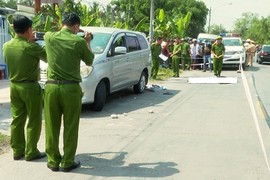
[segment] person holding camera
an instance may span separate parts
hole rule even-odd
[[[90,47],[90,42],[93,37],[91,33],[85,32],[84,38],[77,36],[77,34],[80,30],[80,17],[74,13],[70,13],[63,16],[62,29],[57,32],[47,32],[44,37],[48,63],[47,78],[45,89],[44,105],[45,123],[46,145],[46,152],[48,160],[47,167],[53,171],[63,170],[63,172],[67,172],[80,166],[80,162],[75,160],[75,156],[77,147],[78,137],[79,122],[81,110],[81,105],[82,91],[79,83],[81,82],[80,67],[81,60],[88,66],[92,65],[94,57]],[[62,120],[63,119],[63,155],[62,157],[59,151],[59,138]]]
[[[37,145],[40,137],[42,124],[42,91],[38,82],[40,71],[39,65],[40,59],[46,62],[46,53],[44,49],[35,43],[33,41],[32,21],[24,15],[13,15],[13,27],[16,34],[14,38],[3,45],[3,52],[5,60],[7,64],[9,74],[10,86],[10,90],[11,110],[13,119],[11,125],[11,138],[10,143],[13,150],[13,160],[19,160],[24,157],[26,161],[31,161],[37,159],[44,158],[47,154],[38,150]]]

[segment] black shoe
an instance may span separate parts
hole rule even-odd
[[[61,171],[66,172],[68,172],[79,167],[80,167],[80,161],[76,162],[74,162],[74,164],[69,167],[63,168],[61,168]]]
[[[47,164],[47,166],[50,170],[54,172],[59,171],[59,167],[52,167]]]
[[[22,159],[25,155],[23,153],[22,155],[16,156],[13,157],[14,160],[18,160]]]
[[[43,152],[38,155],[32,158],[28,159],[25,160],[27,161],[31,161],[44,158],[45,156],[46,158],[46,153]]]

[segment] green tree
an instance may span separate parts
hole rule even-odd
[[[172,18],[165,14],[164,10],[162,9],[160,9],[159,13],[155,20],[156,27],[155,28],[155,34],[156,38],[158,36],[166,38],[174,38],[174,36],[183,37],[185,37],[187,33],[188,27],[190,23],[191,15],[191,14],[189,11],[185,17],[182,17]]]
[[[267,18],[263,17],[259,18],[260,17],[256,14],[250,13],[243,13],[241,18],[237,19],[234,26],[234,32],[240,33],[241,35],[244,39],[249,39],[247,38],[254,40],[256,43],[261,44],[270,43],[270,16],[266,17]]]
[[[27,6],[33,7],[34,5],[34,0],[20,0],[19,3]]]
[[[177,22],[178,20],[185,17],[189,12],[192,14],[186,35],[189,36],[196,37],[199,33],[204,31],[204,27],[206,23],[206,19],[208,12],[208,10],[204,3],[200,1],[192,0],[158,0],[154,1],[155,11],[155,17],[159,16],[160,9],[163,9],[165,14],[169,17],[173,19],[173,22]],[[112,0],[109,6],[113,7],[116,21],[119,20],[126,21],[130,27],[134,27],[142,18],[146,17],[147,19],[146,23],[147,25],[144,31],[146,34],[149,30],[150,4],[150,0]]]
[[[210,29],[210,33],[213,34],[219,35],[221,33],[227,33],[228,32],[222,24],[218,25],[216,24],[212,24],[214,25],[211,25]]]
[[[4,0],[0,0],[0,7],[9,7],[7,8],[17,9],[17,0],[6,0],[8,1]]]

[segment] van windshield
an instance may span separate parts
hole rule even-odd
[[[93,33],[94,37],[90,44],[91,44],[91,49],[94,54],[99,54],[103,53],[103,52],[105,49],[111,36],[111,34],[105,33]],[[35,42],[41,46],[45,46],[45,41],[43,39],[39,39]]]
[[[90,44],[91,44],[91,48],[93,53],[95,54],[99,54],[103,53],[103,52],[105,49],[111,36],[111,34],[106,33],[102,33],[94,32],[93,35],[94,37]]]
[[[242,46],[241,41],[238,39],[223,39],[222,42],[225,46]]]

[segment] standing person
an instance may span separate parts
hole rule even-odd
[[[247,48],[247,66],[253,66],[253,60],[256,50],[256,46],[254,41],[250,40],[250,43],[248,47]]]
[[[211,61],[210,63],[211,59],[210,60],[211,56],[211,42],[207,42],[206,40],[204,48],[204,61],[203,72],[206,72],[207,67],[206,65],[208,62],[208,66],[210,70],[210,65]]]
[[[171,56],[172,58],[172,63],[173,77],[179,77],[179,67],[180,61],[181,51],[181,47],[180,40],[177,36],[175,39],[175,42],[173,52]]]
[[[163,42],[161,43],[162,51],[161,49],[161,54],[162,54],[167,57],[168,57],[168,41],[164,38],[163,37]],[[161,61],[160,62],[161,67],[166,68],[167,68],[167,63],[166,62],[168,59],[165,60],[165,59],[160,58]]]
[[[162,54],[168,58],[167,60],[162,60],[162,67],[167,68],[169,67],[169,61],[170,53],[171,53],[169,49],[170,40],[166,39],[166,40],[162,42],[161,47],[162,45]]]
[[[173,67],[172,66],[172,57],[171,56],[173,52],[174,45],[174,41],[173,40],[169,40],[168,45],[168,54],[169,52],[167,62],[169,68]]]
[[[46,152],[48,159],[47,167],[53,171],[58,171],[60,166],[62,171],[67,172],[80,166],[80,162],[75,160],[75,156],[77,147],[79,123],[81,108],[82,91],[79,83],[81,82],[80,69],[80,65],[81,59],[86,65],[90,66],[93,62],[94,56],[90,48],[91,34],[86,32],[84,38],[78,36],[75,34],[79,31],[80,23],[80,18],[74,13],[64,15],[62,23],[62,29],[57,32],[47,32],[45,35],[45,44],[48,60],[48,72],[47,77],[48,79],[45,88],[45,98],[44,102],[46,142]],[[63,155],[62,157],[59,151],[59,139],[62,117],[63,115],[63,125],[64,129],[63,136]]]
[[[158,73],[161,59],[159,56],[161,53],[162,49],[161,45],[162,41],[162,38],[160,37],[158,37],[156,41],[156,42],[151,45],[152,62],[151,77],[155,80]]]
[[[13,150],[13,159],[18,160],[24,157],[26,161],[29,161],[45,157],[47,155],[38,151],[37,144],[40,137],[42,122],[42,91],[38,81],[40,72],[39,63],[40,59],[46,61],[46,54],[45,49],[33,42],[32,21],[25,16],[19,15],[13,16],[13,26],[16,34],[14,38],[3,45],[3,52],[8,68],[10,84],[10,88],[11,110],[13,119],[11,125],[11,147]],[[25,129],[26,121],[27,123],[26,130],[26,137],[25,134]],[[27,122],[27,116],[29,121]]]
[[[199,60],[202,56],[201,46],[199,44],[197,40],[198,39],[193,39],[192,42],[193,40],[193,45],[192,43],[190,49],[191,51],[192,64],[194,70],[195,63],[196,65],[199,61]]]
[[[190,44],[188,42],[187,38],[184,38],[182,45],[182,62],[184,72],[186,69],[186,67],[189,71],[190,69],[191,62],[190,55]]]
[[[223,57],[223,56],[225,52],[225,47],[223,43],[222,42],[222,37],[220,36],[218,36],[216,42],[212,45],[211,50],[211,51],[213,58],[213,67],[214,75],[218,77],[220,77],[222,69]]]

